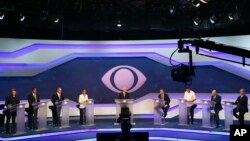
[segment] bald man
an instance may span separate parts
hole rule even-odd
[[[130,98],[129,93],[128,93],[126,88],[123,88],[121,93],[119,93],[118,98],[119,99],[129,99]]]
[[[219,119],[220,121],[219,117],[219,113],[222,109],[221,100],[221,96],[217,94],[217,91],[216,90],[212,90],[211,95],[212,109],[213,107],[214,113],[212,113],[210,119],[213,121],[215,121],[216,127],[217,128],[219,128]]]
[[[247,111],[248,113],[248,97],[246,95],[246,91],[244,89],[240,89],[240,96],[238,96],[237,101],[236,99],[235,104],[238,106],[233,110],[233,114],[237,119],[238,117],[239,121],[240,125],[244,125],[244,116]],[[238,113],[240,114],[237,114]]]

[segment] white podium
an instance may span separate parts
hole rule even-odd
[[[229,131],[230,129],[230,125],[233,125],[233,114],[234,104],[233,106],[234,102],[230,101],[224,101],[224,105],[225,119],[225,129],[223,130]]]
[[[202,127],[210,128],[212,127],[211,124],[211,118],[210,120],[211,113],[210,109],[212,105],[212,104],[211,100],[204,99],[200,101],[202,101]]]
[[[164,119],[165,118],[162,118],[163,111],[162,110],[162,106],[164,105],[165,101],[158,98],[152,100],[154,100],[154,125],[163,125],[165,124]]]
[[[94,122],[94,100],[92,99],[88,99],[86,102],[86,126],[91,126],[95,125]]]
[[[61,122],[59,120],[59,124],[60,122],[61,124],[61,127],[59,128],[64,128],[69,127],[69,108],[68,103],[69,105],[69,100],[67,99],[64,100],[57,103],[56,104],[57,110],[61,110],[61,116],[62,114],[61,121]],[[60,120],[60,115],[58,115],[58,121],[59,119]]]
[[[16,110],[17,110],[16,123],[16,135],[23,134],[25,133],[25,115],[24,117],[25,111],[25,105],[27,104],[21,103],[23,104],[18,104]]]
[[[115,99],[116,107],[116,120],[114,124],[117,125],[119,125],[119,123],[117,123],[117,119],[118,119],[121,112],[121,108],[124,107],[128,107],[131,114],[130,121],[132,125],[135,125],[135,123],[133,119],[133,101],[135,100],[131,99]]]
[[[179,99],[179,125],[183,125],[187,126],[188,124],[188,118],[187,120],[188,116],[188,112],[187,109],[188,105],[187,107],[188,102],[184,99]]]
[[[34,104],[33,103],[33,108],[34,110],[38,109],[37,118],[39,119],[35,119],[33,120],[37,120],[37,128],[36,132],[37,131],[47,130],[47,102],[38,102]]]

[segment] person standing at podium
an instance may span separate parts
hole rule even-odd
[[[123,88],[121,93],[119,93],[118,98],[119,99],[129,99],[130,97],[129,93],[128,93],[126,88]]]
[[[56,94],[53,94],[51,100],[53,104],[54,107],[52,111],[53,121],[53,125],[56,126],[60,126],[60,118],[61,110],[61,106],[57,106],[58,103],[64,100],[64,97],[62,93],[62,88],[58,88]]]
[[[216,90],[212,90],[211,97],[212,106],[212,110],[211,114],[212,113],[210,118],[212,119],[210,120],[214,120],[216,124],[216,128],[219,128],[219,122],[220,118],[219,117],[219,113],[222,109],[221,100],[221,96],[217,94],[217,91]]]
[[[28,110],[28,120],[29,128],[30,130],[35,129],[37,129],[37,120],[38,108],[34,109],[33,104],[38,103],[36,102],[40,102],[40,98],[38,94],[37,93],[37,88],[33,87],[31,92],[28,96],[29,109]]]
[[[166,118],[168,110],[170,106],[169,103],[170,105],[170,99],[167,93],[165,93],[164,89],[160,89],[160,94],[158,96],[159,99],[165,102],[162,104],[161,103],[161,107],[162,109],[164,114],[163,115],[164,118]]]
[[[238,96],[237,100],[235,102],[236,106],[237,105],[235,109],[234,107],[233,114],[234,116],[239,119],[239,121],[240,125],[244,125],[244,116],[247,111],[248,113],[248,96],[247,98],[245,89],[240,89],[240,96]],[[237,114],[238,113],[240,114]]]
[[[188,111],[187,118],[188,124],[191,124],[189,123],[193,124],[194,113],[194,109],[198,106],[195,104],[194,103],[195,99],[196,101],[196,96],[194,91],[191,90],[191,88],[187,87],[185,92],[184,93],[184,98],[187,102],[187,113]],[[190,121],[191,119],[191,123]]]
[[[87,94],[86,89],[83,89],[83,90],[79,97],[79,102],[80,116],[80,125],[86,124],[86,104],[88,99],[88,95]]]
[[[20,100],[18,96],[17,95],[16,89],[12,88],[14,89],[11,89],[11,93],[10,95],[6,97],[5,104],[7,107],[7,109],[5,113],[7,118],[5,128],[6,134],[11,134],[16,132],[16,123],[17,107],[19,103],[20,105]],[[11,130],[10,129],[10,120],[12,121]]]

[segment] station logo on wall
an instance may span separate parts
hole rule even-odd
[[[146,79],[146,78],[142,72],[136,68],[135,68],[131,66],[124,65],[120,65],[120,66],[115,67],[106,72],[102,78],[102,82],[103,82],[105,86],[114,92],[119,93],[124,88],[126,88],[129,93],[133,92],[137,90],[145,83]]]

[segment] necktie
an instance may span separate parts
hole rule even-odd
[[[125,93],[123,93],[124,99],[125,97]]]

